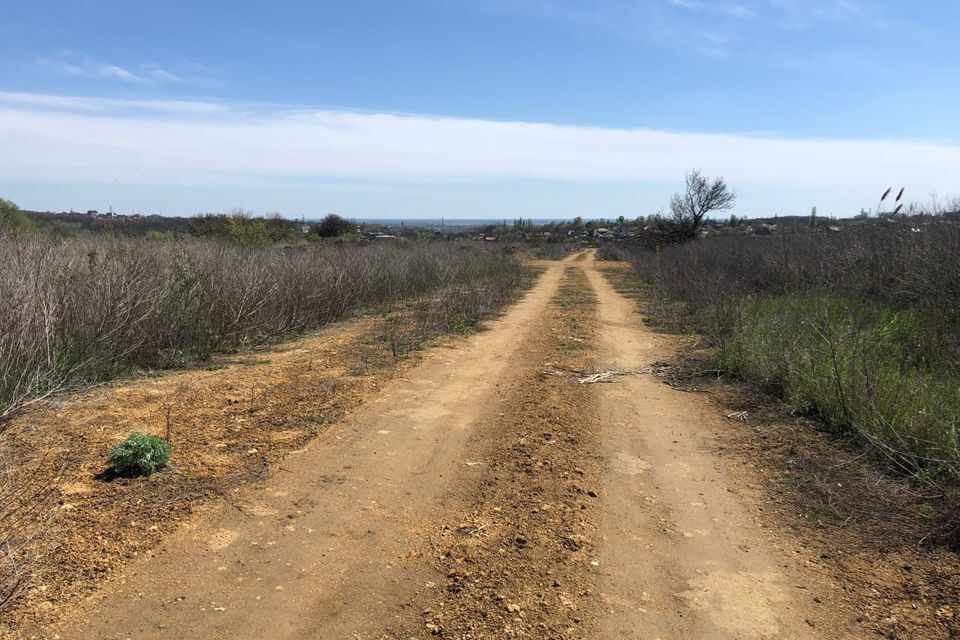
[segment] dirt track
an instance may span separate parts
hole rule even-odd
[[[839,610],[828,591],[811,583],[790,556],[790,542],[767,530],[755,516],[763,506],[713,449],[720,418],[702,397],[669,388],[641,369],[672,354],[668,339],[643,329],[633,302],[612,290],[589,256],[551,265],[533,290],[484,332],[453,348],[441,347],[303,450],[288,456],[265,481],[242,491],[230,505],[167,537],[154,555],[134,561],[94,596],[63,617],[57,630],[62,638],[509,638],[852,638],[852,615]],[[579,385],[576,371],[642,370],[607,384]]]

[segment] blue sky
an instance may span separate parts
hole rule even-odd
[[[237,207],[311,217],[333,211],[353,216],[543,217],[639,215],[662,208],[690,166],[727,177],[740,193],[738,215],[806,213],[812,207],[845,216],[872,205],[887,186],[906,186],[914,201],[957,192],[960,161],[960,39],[960,3],[950,0],[903,2],[872,0],[531,0],[371,2],[128,2],[36,0],[6,4],[0,18],[0,148],[15,152],[0,154],[0,194],[34,209],[104,208],[184,214]]]

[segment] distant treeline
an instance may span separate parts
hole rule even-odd
[[[80,232],[113,232],[132,235],[140,235],[151,231],[177,233],[189,233],[191,219],[182,217],[170,217],[154,215],[148,216],[118,216],[96,215],[81,213],[59,213],[24,211],[25,216],[37,227],[62,232],[66,234]]]
[[[285,219],[277,215],[262,217],[240,210],[228,214],[207,213],[189,217],[180,217],[153,215],[122,215],[96,212],[82,213],[73,212],[61,213],[21,211],[12,202],[4,201],[11,220],[16,216],[16,232],[38,230],[57,236],[70,236],[82,234],[108,234],[118,236],[147,236],[160,239],[177,235],[229,239],[244,243],[264,244],[306,237],[337,237],[353,233],[358,229],[356,224],[332,213],[318,222],[307,223]],[[12,225],[6,225],[0,215],[0,233],[13,231]]]
[[[320,220],[311,222],[283,218],[277,214],[260,216],[238,209],[230,213],[206,213],[188,217],[169,217],[157,215],[128,215],[94,212],[85,213],[67,212],[62,213],[23,211],[10,201],[0,199],[0,236],[31,231],[39,231],[47,235],[58,237],[98,234],[126,237],[143,236],[158,240],[189,236],[231,240],[245,244],[264,244],[332,238],[356,239],[360,238],[401,237],[412,239],[442,236],[450,239],[468,237],[476,232],[471,228],[461,228],[444,233],[425,227],[359,222],[331,213]]]

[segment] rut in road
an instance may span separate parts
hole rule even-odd
[[[577,373],[587,366],[595,336],[595,302],[582,270],[569,266],[558,291],[535,333],[521,348],[513,377],[494,412],[479,423],[466,447],[480,469],[473,484],[456,484],[450,510],[441,535],[435,539],[439,588],[420,616],[411,616],[387,637],[401,639],[437,635],[450,638],[598,638],[595,614],[601,604],[595,588],[598,575],[596,557],[601,473],[596,395],[590,387],[576,383]]]
[[[289,457],[267,481],[236,496],[244,509],[223,508],[171,537],[156,556],[138,561],[77,611],[65,613],[59,632],[63,638],[398,638],[793,638],[842,637],[849,632],[845,614],[835,611],[828,594],[804,583],[803,567],[793,567],[781,544],[752,517],[755,506],[711,447],[711,433],[722,426],[715,411],[700,398],[673,390],[646,375],[622,376],[607,384],[579,385],[575,374],[585,369],[638,369],[670,354],[667,343],[641,326],[634,304],[606,284],[591,255],[550,265],[533,290],[503,317],[456,349],[440,348],[301,454]]]
[[[601,637],[622,639],[669,638],[733,639],[855,637],[854,613],[843,612],[834,595],[809,580],[784,549],[794,543],[787,535],[768,530],[755,516],[762,507],[746,495],[734,473],[719,456],[712,436],[725,427],[717,410],[704,397],[677,390],[648,375],[620,377],[615,384],[596,385],[600,409],[602,453],[606,467],[600,565],[605,571],[600,585],[604,606]],[[591,254],[583,267],[597,298],[599,323],[596,361],[605,369],[632,369],[669,359],[675,354],[669,339],[644,328],[634,302],[617,293],[599,272]]]

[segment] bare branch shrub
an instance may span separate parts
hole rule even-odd
[[[514,287],[520,264],[482,248],[463,245],[394,243],[338,246],[258,247],[208,241],[158,243],[145,240],[96,237],[65,240],[33,237],[25,239],[0,239],[0,424],[25,404],[80,383],[104,380],[129,369],[168,367],[315,327],[361,305],[376,305],[457,286],[478,286],[486,279],[504,277]]]
[[[41,236],[0,237],[0,439],[7,421],[29,404],[55,394],[138,369],[171,367],[315,328],[360,307],[379,306],[410,299],[438,299],[423,318],[409,317],[417,341],[456,315],[471,324],[503,303],[525,280],[521,263],[490,248],[454,243],[398,243],[280,246],[230,243],[201,239],[178,242],[156,242],[143,238],[86,237],[62,240]],[[33,473],[36,465],[0,460],[0,609],[28,584],[35,547],[45,537],[48,498],[53,489],[41,481],[51,475]]]
[[[805,411],[822,417],[836,432],[859,439],[893,469],[939,489],[948,506],[960,477],[960,260],[960,226],[947,218],[916,218],[855,225],[836,233],[803,228],[769,237],[732,234],[664,248],[663,252],[637,251],[633,260],[644,278],[653,284],[663,301],[653,306],[653,312],[679,329],[701,332],[715,348],[720,367],[738,373],[780,394]]]

